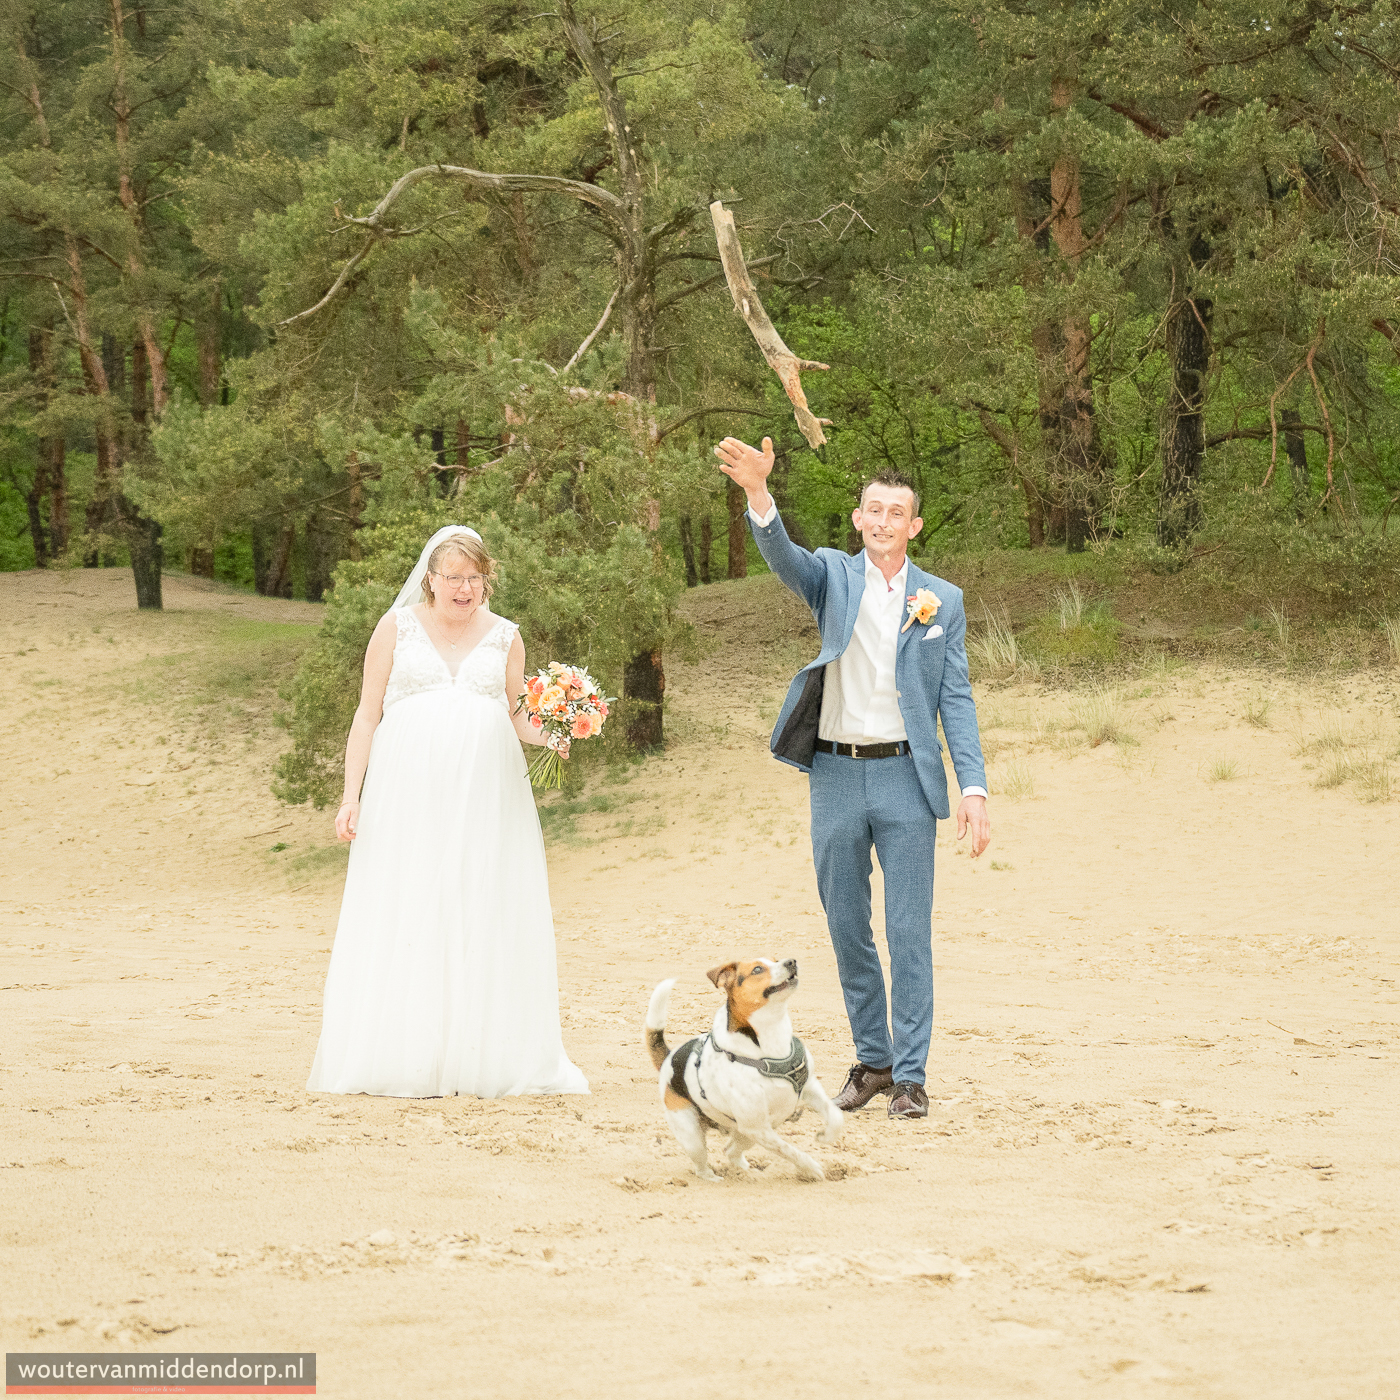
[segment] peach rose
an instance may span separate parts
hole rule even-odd
[[[570,731],[573,738],[583,739],[592,736],[591,717],[585,714],[581,714],[574,718]]]
[[[529,722],[533,728],[539,729],[543,729],[543,718],[537,714],[530,715]]]

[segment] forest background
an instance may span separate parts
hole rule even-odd
[[[851,549],[848,510],[863,478],[893,466],[919,482],[925,522],[918,558],[945,575],[954,556],[1019,577],[1061,577],[1069,560],[1179,606],[1233,593],[1286,644],[1288,611],[1351,621],[1353,659],[1400,651],[1400,547],[1385,528],[1399,497],[1400,16],[1394,4],[837,3],[827,0],[562,2],[549,14],[508,0],[214,0],[149,7],[122,0],[8,0],[0,16],[0,568],[129,564],[142,607],[159,607],[165,567],[328,604],[325,626],[296,675],[279,791],[294,801],[331,795],[365,640],[432,528],[456,518],[478,526],[503,564],[497,608],[521,622],[532,654],[586,662],[623,701],[618,738],[644,749],[663,739],[664,658],[693,644],[674,607],[684,589],[761,567],[709,445],[728,432],[776,440],[775,495],[798,542]],[[831,366],[803,382],[830,441],[813,450],[727,294],[707,206],[730,207],[767,309],[796,354]],[[1054,646],[1104,658],[1125,619],[1063,591]],[[982,661],[1017,663],[1013,630],[986,615]]]

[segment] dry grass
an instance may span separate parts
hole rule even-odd
[[[1016,801],[1033,798],[1035,794],[1034,778],[1028,764],[1022,759],[1017,759],[1007,763],[995,790],[1000,794]]]
[[[1400,665],[1400,613],[1380,618],[1382,630],[1385,636],[1392,665]]]
[[[1085,599],[1077,581],[1071,580],[1066,588],[1056,587],[1052,592],[1061,632],[1082,626],[1084,620]]]
[[[1256,696],[1247,701],[1243,707],[1242,716],[1248,724],[1254,727],[1263,729],[1269,727],[1269,714],[1271,702],[1267,696]]]
[[[1290,651],[1291,641],[1291,624],[1282,607],[1271,604],[1268,609],[1271,623],[1277,643],[1281,651],[1286,654]]]
[[[1211,762],[1207,775],[1210,781],[1215,782],[1233,781],[1240,776],[1239,768],[1235,759],[1224,757],[1219,757]]]
[[[1084,732],[1090,747],[1097,747],[1105,743],[1121,744],[1135,742],[1134,737],[1128,729],[1121,697],[1117,691],[1106,689],[1096,689],[1083,698],[1074,708],[1075,722]]]
[[[1391,800],[1393,793],[1389,762],[1383,758],[1367,758],[1352,764],[1351,774],[1358,799],[1368,803],[1382,802]]]
[[[1343,752],[1334,752],[1325,758],[1317,775],[1313,780],[1313,787],[1320,789],[1330,789],[1342,786],[1353,774],[1353,763]]]
[[[1005,679],[1015,676],[1033,678],[1039,675],[1039,666],[1021,651],[1005,610],[998,616],[985,609],[985,627],[982,635],[967,641],[967,648],[972,664],[981,679]]]
[[[1295,756],[1323,756],[1341,753],[1351,746],[1352,740],[1343,733],[1336,720],[1326,723],[1317,729],[1295,729],[1292,734]]]

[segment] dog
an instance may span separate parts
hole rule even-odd
[[[731,1169],[751,1175],[744,1153],[754,1146],[766,1147],[793,1162],[801,1180],[824,1180],[820,1164],[777,1134],[775,1128],[810,1107],[824,1119],[823,1142],[834,1143],[840,1139],[845,1119],[815,1076],[810,1056],[792,1030],[787,1004],[798,986],[797,961],[759,958],[731,962],[708,971],[709,979],[727,995],[708,1034],[671,1049],[665,1040],[666,1014],[675,978],[660,983],[651,996],[645,1022],[646,1044],[659,1075],[659,1088],[668,1124],[702,1180],[719,1180],[708,1159],[707,1132],[712,1128],[728,1134],[727,1159]]]

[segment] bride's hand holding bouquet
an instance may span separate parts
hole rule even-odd
[[[585,668],[553,662],[526,680],[524,691],[517,697],[517,711],[523,711],[531,728],[543,735],[543,752],[530,763],[529,776],[533,785],[544,788],[562,786],[562,762],[568,758],[572,740],[596,737],[600,734],[609,712],[609,702]]]

